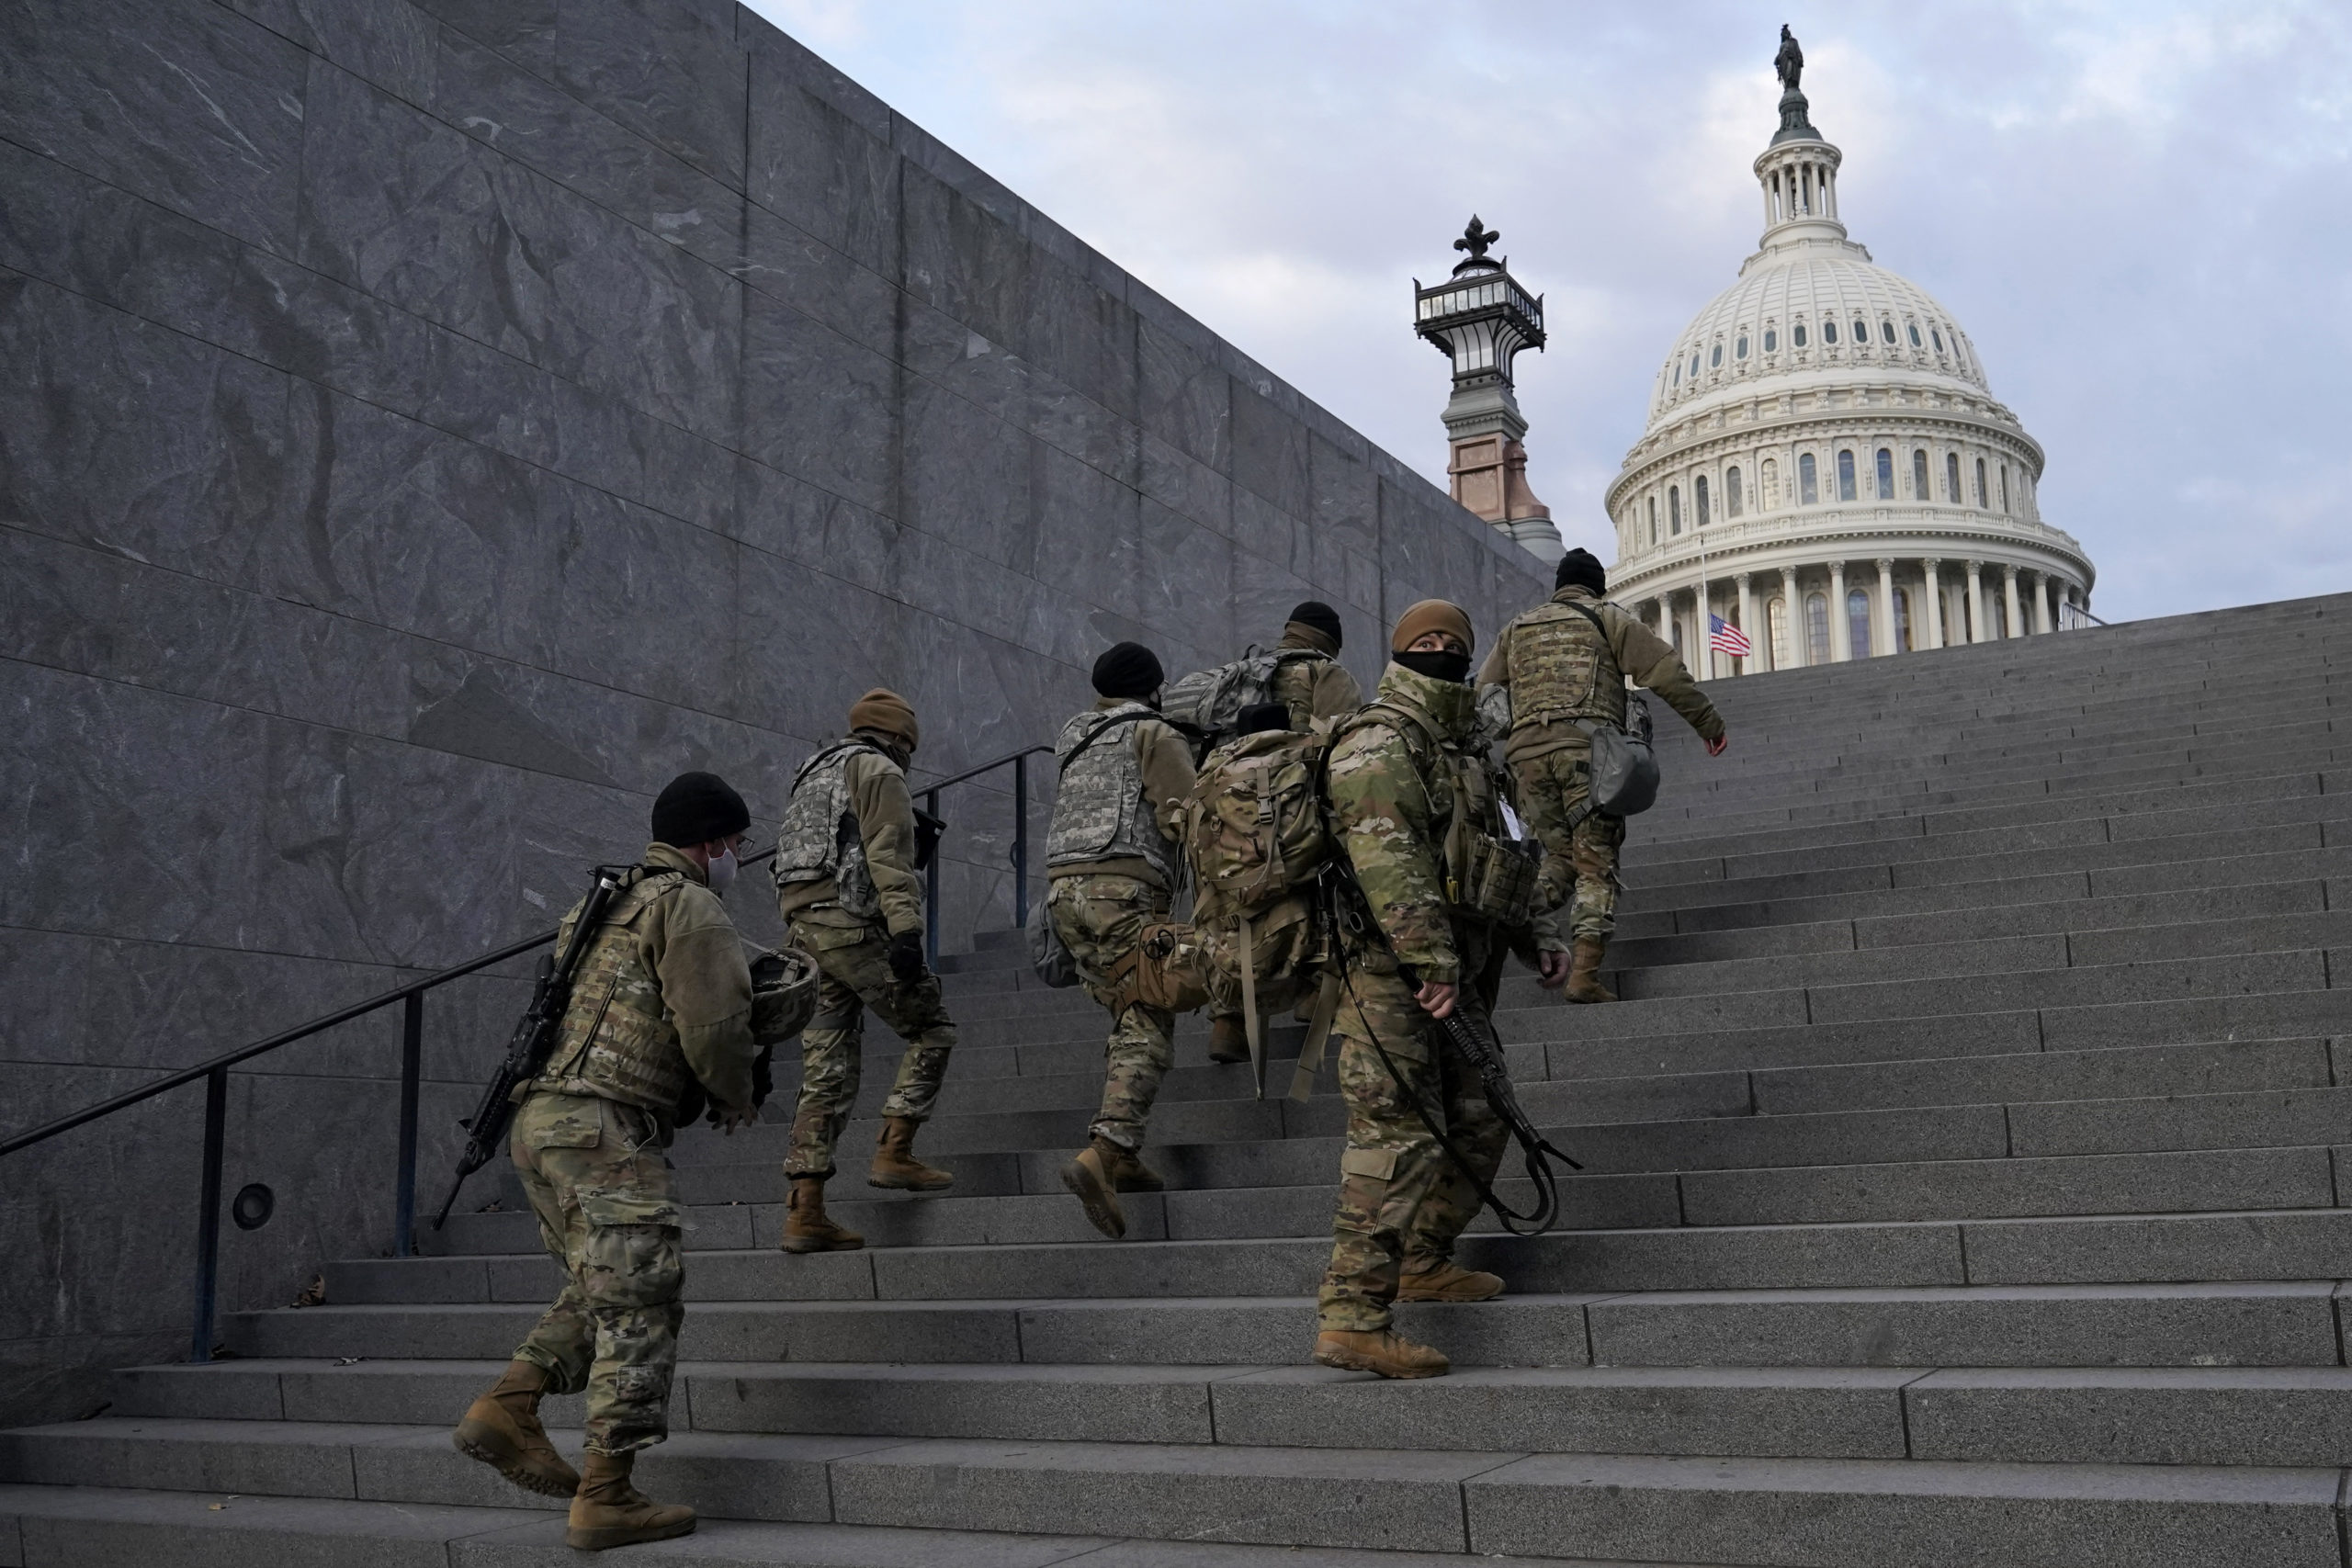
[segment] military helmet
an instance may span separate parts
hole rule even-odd
[[[777,952],[760,952],[750,964],[752,984],[752,1031],[754,1043],[763,1047],[782,1044],[801,1032],[816,1011],[820,973],[811,956],[795,946]]]

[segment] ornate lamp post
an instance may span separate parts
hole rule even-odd
[[[1506,262],[1488,257],[1488,248],[1501,238],[1475,214],[1453,247],[1467,254],[1444,282],[1426,288],[1415,278],[1415,332],[1450,358],[1453,390],[1442,417],[1452,448],[1449,473],[1453,499],[1547,562],[1558,559],[1564,548],[1548,510],[1530,491],[1525,476],[1526,454],[1521,444],[1528,426],[1514,399],[1511,362],[1520,351],[1544,345],[1542,297],[1529,294],[1509,273]]]

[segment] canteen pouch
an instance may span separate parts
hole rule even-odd
[[[1196,1010],[1209,1000],[1207,959],[1197,931],[1188,923],[1167,921],[1146,924],[1136,948],[1114,965],[1108,977],[1114,994],[1125,1005],[1140,1004],[1181,1012]]]

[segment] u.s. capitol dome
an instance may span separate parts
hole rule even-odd
[[[1915,283],[1874,263],[1840,221],[1837,181],[1842,153],[1815,130],[1786,64],[1781,130],[1753,165],[1763,190],[1766,229],[1736,282],[1701,310],[1670,347],[1652,389],[1648,423],[1605,496],[1619,542],[1610,594],[1666,632],[1704,672],[1741,673],[2052,631],[2086,617],[2095,571],[2075,538],[2042,521],[2036,498],[2044,455],[2011,410],[1994,397],[1973,345],[1951,311]],[[1708,650],[1709,613],[1743,629],[1754,651],[1738,661]]]

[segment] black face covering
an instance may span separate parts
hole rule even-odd
[[[1471,667],[1470,654],[1447,651],[1403,651],[1391,655],[1396,663],[1419,674],[1440,681],[1458,683],[1467,680]]]

